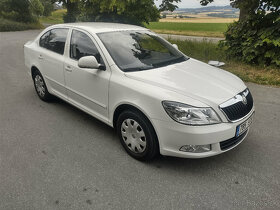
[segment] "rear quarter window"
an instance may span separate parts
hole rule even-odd
[[[48,38],[49,40],[50,31],[47,32],[43,35],[41,37],[39,43],[40,46],[44,48],[47,48]]]

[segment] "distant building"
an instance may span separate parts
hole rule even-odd
[[[58,10],[63,9],[62,4],[56,3],[53,4],[54,10]]]

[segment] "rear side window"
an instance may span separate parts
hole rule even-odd
[[[63,55],[64,53],[65,43],[67,38],[68,30],[70,29],[54,29],[44,34],[40,39],[40,46],[57,53]]]
[[[82,57],[87,56],[95,56],[98,62],[99,63],[103,63],[102,59],[99,52],[95,45],[92,41],[89,36],[82,32],[75,30],[73,30],[71,38],[70,49],[70,57],[73,59],[78,60]]]

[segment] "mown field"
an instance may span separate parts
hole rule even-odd
[[[194,23],[233,23],[234,21],[238,21],[238,18],[226,18],[210,17],[200,16],[202,17],[190,18],[164,18],[159,20],[159,22],[180,22],[185,23],[183,22]]]
[[[224,37],[223,33],[227,30],[228,24],[229,23],[199,23],[179,22],[150,22],[150,24],[147,24],[146,27],[158,33],[172,34],[185,35],[195,36],[210,37]]]

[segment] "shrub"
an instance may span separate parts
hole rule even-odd
[[[216,43],[211,42],[204,40],[205,41],[200,41],[184,40],[186,41],[167,39],[173,44],[177,44],[179,48],[182,52],[188,56],[207,62],[210,60],[217,60],[226,62],[224,61],[228,60],[226,58],[224,49],[219,47]]]
[[[280,73],[279,68],[273,66],[265,67],[256,65],[246,64],[243,62],[239,61],[234,57],[226,57],[225,49],[220,47],[215,43],[204,41],[203,42],[186,40],[187,41],[177,40],[168,40],[172,43],[177,44],[180,50],[187,55],[193,58],[203,61],[207,63],[210,60],[216,60],[221,61],[227,63],[222,68],[240,77],[243,81],[248,82],[253,82],[259,84],[279,86],[280,88]]]
[[[271,13],[267,14],[259,13],[252,16],[248,19],[246,21],[238,22],[231,24],[225,34],[226,40],[220,44],[227,47],[227,55],[239,58],[243,61],[254,64],[267,65],[275,65],[280,66],[280,18],[275,16],[275,14]]]
[[[39,23],[25,23],[17,22],[9,20],[4,19],[0,19],[0,30],[1,32],[8,31],[21,31],[31,29],[40,29],[44,27]]]
[[[0,17],[14,21],[26,23],[34,23],[38,22],[38,16],[42,14],[44,10],[43,6],[39,0],[0,0]]]
[[[51,15],[54,10],[54,8],[53,4],[51,0],[41,0],[41,2],[44,8],[43,16],[47,17]]]

